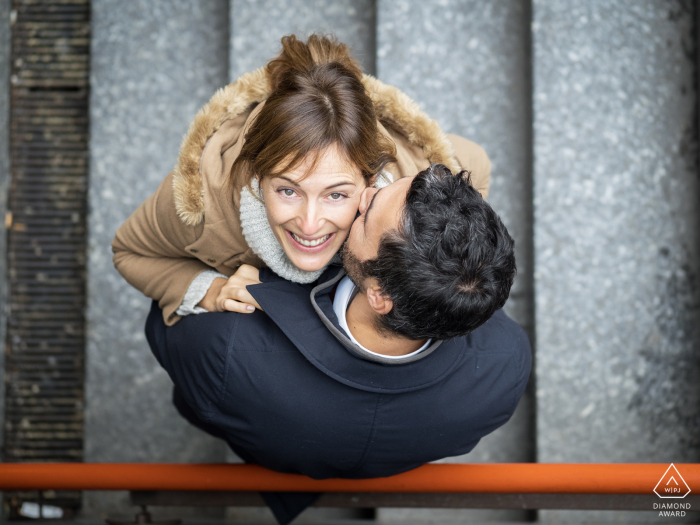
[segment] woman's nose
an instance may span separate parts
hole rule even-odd
[[[315,235],[319,230],[321,225],[320,222],[320,217],[319,208],[312,201],[305,206],[300,215],[299,225],[302,235],[309,236]]]
[[[378,189],[371,187],[367,187],[363,192],[360,202],[359,209],[360,214],[364,214],[366,211],[374,195],[377,193]]]

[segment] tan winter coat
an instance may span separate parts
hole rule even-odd
[[[128,282],[147,296],[158,301],[168,326],[180,319],[176,312],[194,278],[203,271],[213,269],[230,276],[244,262],[261,268],[265,264],[248,246],[242,232],[239,216],[241,184],[236,185],[232,195],[225,190],[228,174],[242,147],[246,131],[262,107],[270,89],[266,71],[262,68],[242,76],[235,82],[219,90],[197,114],[182,143],[177,164],[155,192],[135,211],[119,229],[112,244],[115,267]],[[396,162],[384,168],[395,178],[415,175],[433,162],[445,164],[455,173],[463,168],[471,172],[473,185],[486,197],[488,192],[491,163],[481,147],[461,137],[443,134],[436,122],[431,120],[403,92],[365,75],[363,81],[376,108],[381,131],[393,139],[397,149]]]

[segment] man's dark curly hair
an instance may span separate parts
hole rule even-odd
[[[376,259],[360,263],[364,274],[376,278],[382,292],[393,300],[393,308],[388,314],[380,317],[380,328],[417,340],[426,338],[447,339],[466,335],[487,321],[507,300],[516,272],[513,240],[499,217],[471,184],[468,171],[454,176],[445,165],[433,164],[414,178],[408,191],[399,229],[382,236]]]

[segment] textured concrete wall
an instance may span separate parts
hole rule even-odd
[[[225,445],[188,425],[171,407],[171,381],[149,352],[143,328],[150,301],[128,285],[113,268],[110,243],[118,226],[150,195],[175,164],[181,140],[196,112],[228,78],[228,3],[224,0],[202,2],[191,0],[177,2],[145,0],[126,2],[119,0],[96,0],[92,1],[90,190],[89,195],[88,320],[85,461],[217,462],[225,459]],[[85,515],[131,515],[124,493],[85,493]]]
[[[10,0],[0,0],[0,218],[5,218],[7,202],[7,190],[10,177],[9,150],[10,91]],[[4,349],[6,335],[7,307],[7,293],[6,270],[7,257],[6,250],[6,236],[3,229],[3,233],[0,237],[0,341]],[[5,351],[0,353],[0,422],[4,422],[4,402],[5,398],[4,377],[4,361]],[[0,450],[3,445],[4,425],[0,429]],[[0,522],[2,519],[2,509],[0,509]]]
[[[526,1],[501,0],[490,2],[449,0],[436,4],[402,1],[379,1],[377,12],[377,74],[380,80],[398,87],[420,104],[423,110],[438,121],[444,131],[458,134],[476,142],[484,148],[493,163],[489,201],[500,214],[516,242],[519,274],[506,308],[509,314],[527,330],[532,338],[533,314],[531,249],[532,225],[530,110],[531,106],[529,40],[530,13]],[[471,454],[450,460],[457,462],[518,462],[534,460],[532,395],[527,394],[509,423],[484,439]],[[524,518],[524,512],[504,511],[385,509],[378,514],[381,521],[410,521],[515,520]]]
[[[697,462],[700,458],[700,391],[696,383],[700,373],[700,311],[698,307],[699,265],[696,88],[695,2],[689,2],[534,0],[535,268],[538,351],[537,370],[538,460],[544,462]],[[553,512],[542,512],[543,521],[553,523],[614,520],[624,522],[661,519],[653,512],[629,513]]]
[[[268,60],[278,54],[281,48],[280,41],[281,37],[292,33],[305,36],[313,32],[334,33],[340,41],[352,46],[353,56],[358,59],[367,73],[374,74],[375,68],[375,0],[335,0],[331,2],[320,0],[293,0],[282,2],[275,0],[230,0],[231,31],[230,80],[236,80],[240,75],[263,66]]]

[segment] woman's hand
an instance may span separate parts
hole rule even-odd
[[[217,312],[230,311],[242,313],[251,313],[257,308],[262,311],[262,309],[252,296],[246,289],[247,285],[259,284],[259,270],[251,265],[243,264],[228,280],[221,278],[215,279],[204,298],[200,301],[199,306],[211,312]]]

